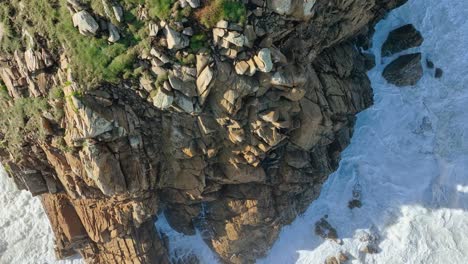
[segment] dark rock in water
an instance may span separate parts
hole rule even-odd
[[[436,68],[435,71],[435,78],[441,78],[443,74],[443,70],[440,68]]]
[[[421,45],[424,39],[419,31],[415,29],[412,24],[407,24],[390,32],[389,36],[385,42],[382,47],[382,57],[390,56],[397,53],[410,48],[417,47]]]
[[[426,64],[429,69],[433,69],[434,68],[434,64],[431,60],[427,59],[426,60]]]
[[[357,199],[352,199],[354,200],[349,201],[348,206],[348,208],[352,209],[357,208],[361,208],[362,204],[362,202],[361,201]]]
[[[335,242],[338,238],[338,235],[336,229],[332,227],[330,223],[326,220],[327,216],[325,216],[315,223],[315,234],[325,239],[335,240]]]
[[[388,82],[397,86],[411,86],[416,84],[421,78],[423,74],[423,70],[421,62],[421,53],[415,53],[413,54],[403,55],[393,61],[385,68],[383,72],[383,76]]]

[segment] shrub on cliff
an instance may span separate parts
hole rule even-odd
[[[169,18],[171,14],[171,9],[172,5],[174,2],[174,0],[149,0],[149,15],[153,17],[157,17],[160,19],[165,20]]]
[[[233,22],[245,23],[246,17],[246,8],[243,3],[233,0],[212,0],[207,2],[203,8],[196,12],[196,17],[205,27],[210,28],[214,27],[218,21],[223,20],[227,20]]]
[[[45,98],[21,98],[14,100],[4,93],[4,88],[0,88],[3,91],[0,97],[0,134],[2,134],[2,138],[0,138],[0,148],[5,148],[11,153],[16,156],[22,148],[22,145],[28,136],[40,140],[46,136],[41,124],[42,120],[42,114],[50,108]]]

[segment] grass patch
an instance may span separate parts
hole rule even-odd
[[[171,12],[171,8],[174,2],[174,0],[148,0],[149,12],[150,17],[156,17],[162,20],[166,20],[170,18]]]
[[[208,43],[206,35],[202,34],[195,34],[197,35],[193,35],[190,40],[190,49],[193,51],[191,52],[196,52],[201,49],[207,46]]]
[[[2,97],[0,101],[0,130],[4,137],[0,141],[0,147],[6,149],[15,157],[17,157],[26,138],[34,138],[38,140],[41,140],[45,138],[45,133],[42,127],[42,114],[50,108],[45,98],[21,98],[14,100],[8,97]]]
[[[1,22],[8,31],[1,43],[1,51],[10,52],[23,47],[28,47],[27,38],[17,38],[15,32],[21,32],[23,27],[33,36],[42,36],[49,40],[48,48],[53,50],[66,52],[70,59],[70,65],[76,81],[86,89],[93,88],[103,81],[113,83],[120,82],[122,76],[132,76],[127,73],[133,71],[133,64],[139,50],[149,47],[149,40],[145,41],[147,35],[144,23],[136,18],[137,5],[144,2],[137,0],[120,1],[125,8],[125,23],[120,25],[121,37],[118,43],[108,44],[107,36],[97,37],[89,37],[81,35],[77,29],[73,27],[72,18],[66,6],[67,0],[44,0],[26,1],[12,0],[7,3],[0,3]],[[105,9],[101,0],[87,0],[88,4],[96,9],[96,13],[104,13]],[[15,16],[3,16],[11,13]]]
[[[196,12],[195,15],[201,24],[208,28],[214,27],[218,21],[222,20],[226,20],[232,22],[244,24],[245,23],[246,17],[246,8],[244,4],[235,0],[210,0],[204,7]]]

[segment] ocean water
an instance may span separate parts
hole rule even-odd
[[[279,239],[266,258],[257,263],[323,263],[327,256],[336,255],[340,250],[351,254],[351,263],[387,263],[391,264],[424,263],[468,263],[468,172],[468,0],[410,0],[407,4],[391,12],[388,17],[377,25],[371,52],[376,55],[377,67],[368,72],[375,95],[375,105],[359,114],[355,132],[350,145],[343,153],[339,169],[328,179],[319,198],[311,204],[310,208],[291,225],[283,229]],[[422,52],[424,61],[427,57],[445,72],[441,79],[434,79],[434,71],[425,67],[423,77],[415,87],[398,88],[387,83],[381,75],[386,64],[399,55],[412,52]],[[390,31],[411,22],[422,34],[425,40],[421,47],[406,51],[389,58],[381,58],[380,49]],[[314,235],[314,223],[325,214],[343,241],[343,245],[321,239]],[[359,252],[364,243],[360,240],[367,233],[378,234],[380,253],[366,255]],[[363,207],[351,210],[346,206],[356,185],[361,186]]]
[[[388,17],[377,25],[371,52],[376,55],[377,66],[368,73],[375,93],[375,105],[358,115],[355,132],[350,145],[343,153],[339,169],[326,182],[319,198],[311,204],[308,210],[290,225],[283,228],[278,240],[265,258],[258,261],[259,264],[322,264],[327,257],[343,251],[351,255],[351,263],[408,264],[468,263],[468,162],[468,0],[410,0],[407,4],[391,12]],[[0,263],[66,263],[55,261],[53,253],[53,235],[39,201],[25,192],[16,191],[0,168]],[[434,79],[434,71],[425,67],[423,77],[416,86],[400,88],[390,85],[380,75],[386,64],[399,55],[411,52],[422,52],[424,61],[427,57],[445,72],[441,79]],[[168,234],[171,246],[170,254],[180,256],[191,254],[198,255],[204,264],[217,263],[216,258],[207,245],[203,243],[200,232],[194,236],[184,236],[171,229],[164,217],[160,217],[156,224],[161,232]],[[425,40],[421,47],[415,48],[389,58],[380,58],[380,47],[391,30],[410,22],[423,33]],[[328,215],[328,221],[336,228],[343,245],[321,239],[314,234],[314,223],[324,215]],[[361,240],[367,233],[378,237],[379,254],[362,254],[359,249],[365,244]],[[357,186],[361,189],[363,207],[351,210],[346,206]]]

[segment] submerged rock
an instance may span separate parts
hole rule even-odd
[[[390,56],[392,55],[410,48],[418,47],[422,44],[424,40],[420,32],[414,28],[413,24],[407,24],[390,32],[390,33],[387,39],[384,43],[382,47],[382,56]]]
[[[401,56],[386,66],[383,72],[383,76],[388,82],[397,86],[413,86],[421,79],[423,74],[423,70],[421,62],[421,53],[410,54]]]
[[[434,75],[436,79],[437,78],[441,78],[443,74],[443,70],[440,68],[436,68],[435,71]]]

